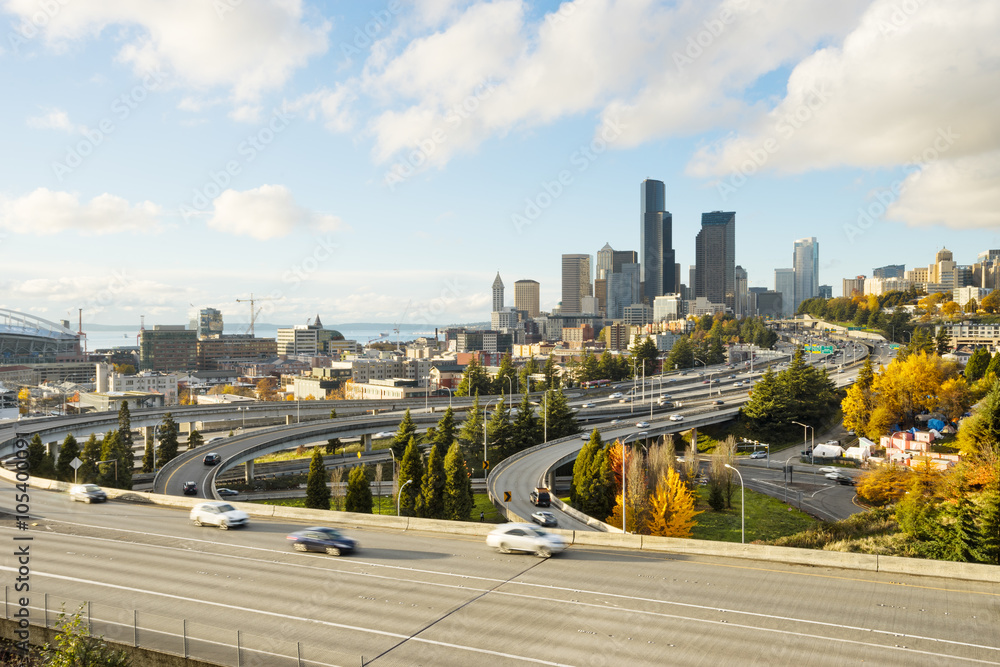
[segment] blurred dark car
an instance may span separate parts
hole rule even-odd
[[[209,453],[204,456],[203,461],[203,465],[216,465],[221,463],[221,457],[218,453]]]
[[[107,495],[100,487],[95,484],[83,484],[71,487],[70,492],[71,500],[90,503],[107,502]]]
[[[338,556],[355,551],[359,546],[357,541],[347,537],[334,528],[324,527],[312,527],[289,534],[286,538],[291,541],[294,549],[298,551],[313,551],[324,552],[330,555]]]
[[[182,488],[182,492],[186,495],[197,495],[197,484],[192,481],[188,481],[183,484]]]
[[[226,488],[217,488],[216,493],[221,497],[234,497],[239,495],[239,492],[235,490]]]

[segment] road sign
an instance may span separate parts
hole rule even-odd
[[[488,470],[489,468],[489,462],[488,460],[484,460],[483,463],[483,468],[484,470]]]
[[[74,470],[76,470],[83,465],[83,462],[77,457],[73,457],[75,458],[71,460],[70,465]]]
[[[824,346],[821,348],[821,352],[825,354],[831,354],[835,351],[833,346]]]
[[[504,495],[504,502],[510,502],[511,498],[511,492],[505,490]]]

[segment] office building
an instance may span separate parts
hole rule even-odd
[[[818,297],[826,300],[832,299],[832,285],[820,285],[818,291]]]
[[[796,240],[793,246],[793,266],[795,274],[793,312],[798,312],[798,308],[802,301],[818,296],[818,273],[819,261],[818,256],[819,250],[818,243],[815,237]]]
[[[199,339],[210,338],[217,338],[222,335],[224,326],[222,313],[218,310],[214,308],[204,308],[199,311],[198,318],[194,327],[197,331],[197,336]]]
[[[614,250],[607,242],[604,247],[596,253],[595,280],[605,279],[607,274],[613,271]]]
[[[894,278],[905,278],[905,265],[887,265],[885,266],[872,269],[872,277],[881,279]]]
[[[498,272],[492,286],[492,311],[499,311],[503,310],[504,304],[504,285]]]
[[[210,371],[273,358],[277,355],[277,349],[276,338],[259,338],[244,334],[236,335],[224,335],[217,338],[206,338],[197,340],[197,365],[199,371]]]
[[[314,321],[305,325],[296,325],[291,328],[278,328],[276,334],[277,351],[279,355],[293,355],[316,356],[326,354],[326,345],[328,341],[339,341],[344,340],[344,336],[338,331],[324,328],[318,314]]]
[[[976,264],[972,265],[972,286],[990,289],[995,289],[1000,286],[1000,250],[990,250],[979,253]]]
[[[775,318],[781,318],[785,316],[784,312],[783,297],[782,292],[765,290],[756,293],[756,299],[757,315],[762,317]]]
[[[651,322],[653,318],[653,309],[649,306],[640,303],[627,306],[623,309],[623,323],[628,325],[637,326],[643,326]]]
[[[702,227],[696,237],[696,273],[695,298],[703,297],[712,303],[721,303],[731,311],[735,311],[735,213],[716,211],[702,214]]]
[[[685,317],[685,302],[679,293],[657,296],[653,304],[653,318],[655,322],[675,320]]]
[[[746,317],[750,314],[749,303],[748,280],[748,275],[745,269],[741,266],[737,265],[734,272],[735,280],[735,302],[734,315],[738,318]]]
[[[153,329],[141,329],[139,336],[140,353],[139,358],[139,371],[193,371],[198,369],[197,344],[197,331],[186,328],[182,325],[155,325]]]
[[[539,282],[532,280],[519,280],[514,283],[515,306],[516,310],[526,312],[529,318],[537,318],[540,312],[539,303]]]
[[[607,303],[605,312],[607,319],[618,320],[624,318],[624,308],[640,302],[639,284],[641,272],[640,264],[622,264],[621,271],[608,274],[606,282],[607,286]]]
[[[782,316],[787,317],[791,316],[795,312],[793,308],[795,288],[795,272],[793,268],[783,268],[781,269],[775,269],[775,286],[774,291],[781,294]]]
[[[582,297],[592,296],[591,289],[590,254],[563,254],[562,259],[562,290],[561,313],[566,314],[578,314],[582,312]]]
[[[866,276],[862,275],[859,275],[852,279],[848,279],[846,278],[842,280],[842,296],[850,298],[854,296],[859,296],[864,294],[864,287]]]
[[[657,296],[676,292],[675,275],[675,252],[672,246],[672,215],[665,210],[665,187],[662,181],[647,179],[640,184],[640,230],[641,274],[645,299],[651,302]]]

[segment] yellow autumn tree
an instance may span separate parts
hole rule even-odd
[[[30,409],[31,399],[31,394],[30,390],[26,388],[22,388],[18,393],[19,414],[24,415],[28,413]]]
[[[881,506],[896,502],[905,495],[910,479],[910,473],[903,468],[890,464],[884,464],[862,474],[859,479],[857,489],[857,495],[872,505]]]
[[[694,517],[702,512],[695,511],[694,497],[675,470],[669,469],[666,478],[659,481],[655,490],[649,500],[649,508],[646,532],[651,535],[689,538],[696,523]]]
[[[896,360],[874,377],[872,384],[872,395],[876,406],[871,415],[869,425],[866,431],[870,437],[887,432],[887,428],[895,423],[905,428],[913,425],[915,416],[924,411],[943,411],[949,416],[958,416],[968,408],[968,392],[964,381],[958,380],[958,366],[935,355],[919,352],[909,355],[903,360]]]

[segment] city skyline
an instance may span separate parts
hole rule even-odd
[[[986,1],[923,6],[908,12],[884,1],[666,4],[420,0],[407,5],[252,1],[191,6],[172,0],[158,4],[54,3],[51,17],[27,0],[16,0],[0,9],[10,28],[0,50],[8,102],[0,112],[6,128],[0,166],[0,306],[44,317],[105,324],[184,323],[201,307],[216,307],[228,322],[246,318],[248,295],[267,296],[262,319],[293,323],[321,311],[330,322],[444,323],[488,320],[493,273],[539,281],[541,310],[549,311],[561,299],[561,255],[611,246],[642,251],[635,223],[635,184],[648,178],[663,181],[676,264],[691,266],[702,212],[737,211],[736,262],[746,269],[748,287],[773,287],[774,270],[789,265],[788,245],[813,235],[823,248],[817,282],[834,286],[886,264],[926,265],[946,245],[960,264],[973,264],[979,252],[999,247],[1000,139],[992,127],[1000,105],[993,90],[1000,9]],[[897,70],[898,62],[921,72],[920,81]],[[595,48],[610,56],[594,64]]]

